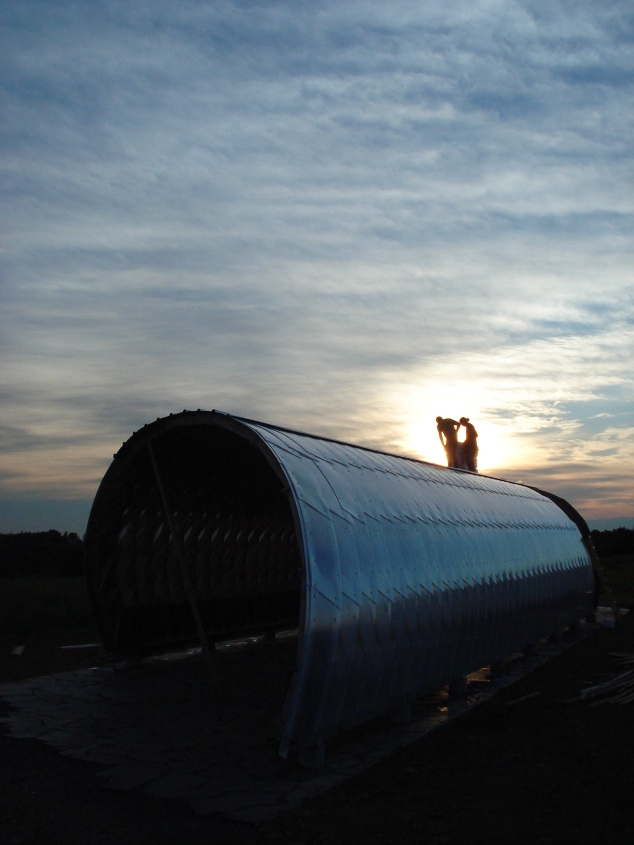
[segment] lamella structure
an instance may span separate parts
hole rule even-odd
[[[161,650],[197,638],[185,578],[189,582],[208,641],[293,628],[299,629],[297,659],[282,711],[280,753],[286,757],[292,744],[307,750],[340,731],[407,705],[410,701],[560,631],[594,612],[595,582],[591,560],[583,540],[588,528],[568,502],[522,485],[297,432],[215,411],[174,414],[139,429],[118,451],[97,492],[85,536],[88,589],[106,648],[118,652]],[[153,454],[171,510],[171,532],[152,461]]]

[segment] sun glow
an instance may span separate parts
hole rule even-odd
[[[479,454],[478,459],[478,469],[485,472],[492,468],[500,468],[517,463],[514,447],[515,445],[504,430],[482,418],[477,411],[471,412],[468,408],[466,413],[442,413],[443,416],[449,416],[455,419],[468,415],[471,422],[475,425],[478,435]],[[431,415],[427,419],[411,421],[407,427],[403,444],[406,451],[428,461],[440,464],[446,463],[445,452],[440,442],[436,428],[435,416]],[[459,441],[464,439],[464,429],[460,428],[458,434]]]
[[[478,433],[478,470],[484,472],[530,463],[533,448],[521,434],[514,429],[513,421],[496,419],[482,404],[482,385],[464,383],[452,385],[429,383],[424,388],[404,387],[391,401],[394,407],[400,410],[400,435],[397,445],[400,451],[433,463],[446,464],[446,456],[438,436],[435,417],[439,415],[457,420],[466,415],[474,425]],[[458,433],[459,440],[464,440],[464,431],[461,427]]]

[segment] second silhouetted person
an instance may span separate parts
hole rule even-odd
[[[471,471],[477,471],[477,459],[478,449],[477,440],[478,434],[473,424],[470,423],[469,418],[461,417],[460,424],[465,428],[464,452],[467,468]]]

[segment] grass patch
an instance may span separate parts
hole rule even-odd
[[[600,559],[604,571],[607,583],[614,595],[618,604],[623,607],[634,607],[634,555],[619,555]],[[608,597],[602,592],[599,597],[599,605],[609,605]]]
[[[85,579],[81,577],[59,577],[34,576],[0,578],[0,638],[4,640],[78,631],[92,632],[97,636],[94,618],[88,595]]]

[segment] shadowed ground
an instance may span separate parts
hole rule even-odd
[[[250,677],[255,700],[243,701],[243,716],[230,690],[225,706],[235,716],[216,735],[203,733],[210,725],[204,668],[196,658],[174,662],[155,662],[124,671],[100,670],[109,680],[94,699],[91,719],[100,727],[94,749],[102,763],[73,760],[31,740],[2,737],[3,819],[7,841],[147,842],[248,841],[316,842],[463,841],[466,831],[473,842],[506,839],[562,841],[561,836],[548,837],[565,822],[569,841],[591,841],[590,831],[612,830],[612,841],[626,841],[625,832],[631,828],[632,709],[627,707],[561,703],[579,692],[581,681],[616,672],[607,653],[634,648],[630,618],[618,631],[600,630],[460,718],[412,745],[412,733],[445,718],[444,709],[465,707],[440,696],[420,707],[411,726],[392,726],[385,720],[349,736],[329,749],[327,770],[314,772],[276,758],[269,717],[284,690],[292,643],[262,644],[218,656],[234,669],[220,672],[225,689],[231,674]],[[238,818],[243,806],[226,807],[226,797],[251,790],[259,803],[248,802],[252,808],[277,805],[295,790],[294,800],[331,785],[335,786],[258,828],[198,813],[221,811]],[[51,712],[62,723],[79,700],[81,713],[87,696],[50,708],[51,698],[59,693],[59,678],[4,690],[14,696],[27,690],[38,699],[37,712]],[[67,735],[78,737],[85,728],[70,721],[58,736],[36,718],[15,700],[9,714],[26,716],[23,731],[34,730],[58,747]],[[231,745],[234,783],[209,761]],[[136,747],[150,757],[143,773],[137,759],[126,772],[125,748]],[[227,741],[232,729],[240,737],[257,737],[241,750]],[[268,652],[279,667],[276,683],[271,683],[271,667],[262,656]],[[366,767],[403,741],[410,744],[387,759]],[[81,671],[60,676],[69,694],[69,678],[97,676]],[[259,780],[278,781],[269,791],[258,788]],[[486,686],[487,677],[473,678],[472,690]],[[144,689],[145,702],[134,698]],[[109,782],[116,792],[98,786]],[[350,778],[359,766],[367,770]],[[192,711],[186,703],[198,702]]]

